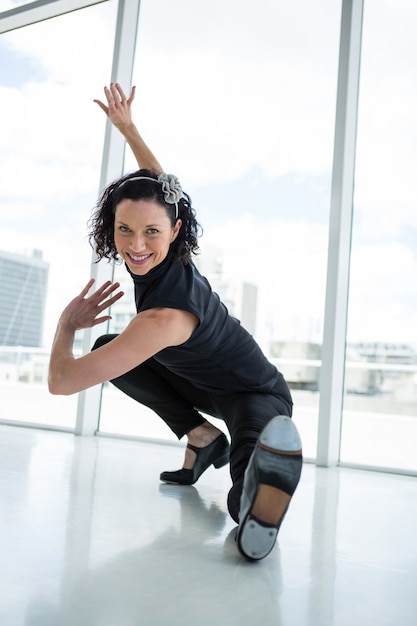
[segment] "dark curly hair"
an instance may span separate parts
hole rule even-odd
[[[97,256],[97,262],[104,258],[119,260],[118,254],[114,241],[114,224],[116,207],[124,199],[139,200],[143,199],[152,200],[164,207],[173,227],[176,223],[176,210],[175,205],[167,203],[164,198],[161,185],[157,179],[158,174],[154,170],[141,169],[124,176],[114,181],[105,188],[96,205],[89,223],[89,240]],[[195,217],[196,213],[191,204],[191,198],[183,192],[183,196],[178,203],[178,217],[183,221],[178,235],[170,247],[171,258],[186,265],[191,259],[191,254],[198,254],[198,238],[203,232]],[[133,180],[129,183],[129,179],[139,176],[144,176],[154,179],[156,184],[149,180]]]

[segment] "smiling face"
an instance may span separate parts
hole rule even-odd
[[[171,221],[164,207],[152,200],[138,200],[124,199],[116,206],[114,229],[114,240],[118,253],[133,274],[144,275],[163,261],[169,252],[170,245],[176,238],[181,226],[181,220],[177,220],[175,227],[172,226]]]

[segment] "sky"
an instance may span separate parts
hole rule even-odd
[[[191,197],[205,232],[200,245],[204,254],[204,240],[223,249],[224,273],[258,284],[258,327],[263,340],[322,341],[337,72],[340,3],[330,0],[282,2],[261,0],[262,10],[250,0],[216,0],[206,3],[189,0],[142,0],[134,83],[138,86],[133,115],[142,133],[166,169],[177,174]],[[97,198],[105,117],[91,100],[101,96],[110,76],[115,2],[110,2],[0,36],[0,182],[1,248],[17,252],[40,248],[51,265],[45,339],[48,344],[60,310],[88,280],[91,254],[86,235],[86,223]],[[355,213],[350,289],[349,340],[417,343],[417,186],[416,179],[417,107],[415,27],[417,8],[412,0],[367,0],[365,8],[355,190]],[[135,169],[133,158],[127,155],[126,170]],[[0,10],[11,8],[13,2],[1,1]]]

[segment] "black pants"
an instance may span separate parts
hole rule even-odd
[[[173,373],[155,360],[151,358],[125,374],[111,381],[115,386],[140,403],[150,408],[162,418],[179,439],[206,421],[199,411],[221,419],[225,422],[231,437],[230,470],[233,485],[228,498],[229,513],[237,523],[244,473],[247,465],[258,438],[265,425],[277,414],[292,416],[292,402],[290,392],[282,376],[271,393],[242,392],[221,396],[215,395],[196,387],[187,380]],[[117,336],[113,334],[100,337],[93,346],[93,350],[107,343]]]

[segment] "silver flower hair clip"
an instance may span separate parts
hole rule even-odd
[[[122,182],[120,186],[132,181],[146,180],[161,184],[162,192],[166,203],[170,204],[174,204],[176,209],[175,218],[178,219],[178,203],[183,196],[182,188],[179,180],[176,176],[171,174],[162,173],[158,175],[157,179],[151,177],[143,176],[134,177],[126,179]]]

